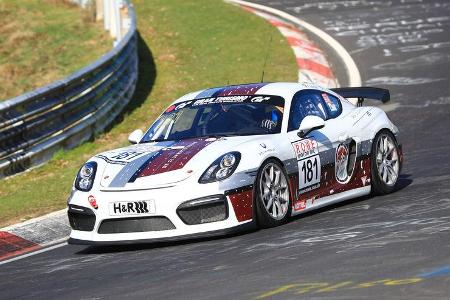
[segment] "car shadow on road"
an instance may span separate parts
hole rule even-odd
[[[412,176],[411,174],[401,174],[399,177],[397,184],[395,188],[394,193],[405,188],[411,184],[412,184],[413,181]]]
[[[176,246],[180,246],[192,244],[196,244],[204,242],[209,242],[218,240],[222,240],[224,241],[230,238],[236,238],[240,236],[245,235],[252,232],[257,231],[257,227],[252,224],[239,229],[233,233],[220,234],[212,235],[201,237],[190,238],[186,238],[174,241],[169,241],[165,242],[163,241],[144,243],[134,242],[136,243],[131,242],[130,244],[116,245],[89,246],[80,251],[79,251],[74,254],[80,255],[103,254],[113,253],[120,252],[130,252],[134,251],[147,250],[158,249]]]
[[[377,195],[369,194],[370,195],[363,196],[356,198],[345,200],[344,201],[329,205],[323,207],[312,211],[301,214],[291,218],[289,222],[296,221],[299,219],[317,214],[324,212],[329,211],[340,208],[344,208],[353,204],[363,204],[364,201],[372,199],[378,197]],[[393,192],[394,194],[402,190],[411,184],[413,181],[410,174],[401,174],[395,187]]]

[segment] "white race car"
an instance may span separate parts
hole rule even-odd
[[[380,108],[361,106],[365,97],[384,101],[389,101],[389,91],[382,89],[365,87],[328,90],[309,83],[257,83],[208,89],[185,95],[169,106],[145,133],[138,129],[129,135],[129,140],[133,145],[95,155],[78,171],[68,203],[68,215],[72,229],[69,244],[114,244],[178,239],[224,233],[250,225],[269,227],[283,224],[289,217],[337,202],[373,193],[384,194],[393,191],[398,180],[402,162],[402,154],[398,138],[398,129]],[[344,97],[358,99],[358,104],[354,105]]]

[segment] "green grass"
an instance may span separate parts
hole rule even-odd
[[[48,163],[41,167],[5,180],[0,180],[0,227],[65,207],[75,175],[81,165],[94,154],[104,150],[126,145],[128,133],[137,128],[145,129],[170,102],[186,93],[204,88],[236,83],[259,82],[266,53],[271,36],[270,53],[266,68],[265,81],[296,81],[297,69],[293,53],[286,41],[275,28],[264,20],[237,7],[219,1],[177,0],[134,1],[141,38],[139,45],[140,65],[140,76],[137,92],[123,120],[107,133],[97,137],[94,142],[86,143],[70,151],[60,152]]]
[[[66,76],[95,60],[112,47],[112,41],[103,29],[102,24],[89,21],[86,11],[82,11],[78,6],[67,3],[63,0],[0,0],[0,77],[2,81],[0,88],[0,100],[6,100],[39,87]]]

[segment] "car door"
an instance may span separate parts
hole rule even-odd
[[[294,154],[297,160],[298,168],[298,174],[297,187],[295,192],[294,207],[293,212],[299,212],[316,206],[321,202],[316,200],[322,197],[329,196],[332,189],[332,184],[329,184],[329,179],[334,176],[335,150],[339,143],[337,133],[336,126],[339,126],[335,119],[339,115],[341,108],[339,100],[331,98],[329,94],[324,93],[323,91],[310,89],[300,91],[294,95],[291,104],[288,127],[288,137],[291,143]],[[325,120],[325,125],[323,128],[314,130],[303,137],[298,137],[298,129],[303,119],[309,115],[317,116]]]

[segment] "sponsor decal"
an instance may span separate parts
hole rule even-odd
[[[313,155],[318,154],[318,144],[316,140],[312,138],[307,138],[309,139],[305,139],[297,141],[293,143],[292,144],[295,153],[297,157],[297,160],[300,160],[309,157]]]
[[[121,152],[116,155],[110,157],[111,160],[116,160],[121,161],[119,160],[125,161],[129,161],[143,154],[145,153],[132,150],[130,151],[125,151]]]
[[[330,110],[330,111],[335,112],[338,110],[337,106],[333,103],[329,97],[329,95],[325,93],[322,93],[322,96],[325,101],[327,105]]]
[[[353,126],[354,126],[363,119],[365,119],[365,117],[371,117],[372,115],[371,110],[373,109],[369,108],[366,112],[364,109],[357,109],[353,116],[351,117],[354,119],[356,119],[353,124]]]
[[[301,200],[297,202],[294,205],[294,211],[300,211],[305,209],[306,207],[306,202],[305,200]]]
[[[310,207],[313,206],[314,202],[318,197],[317,196],[313,196],[313,197],[305,199],[298,200],[294,205],[294,211],[300,211]]]
[[[275,148],[269,148],[271,149],[266,149],[258,153],[259,156],[261,156],[268,153],[276,151],[275,150]]]
[[[320,183],[316,183],[318,184],[315,184],[311,186],[309,186],[305,188],[301,189],[298,191],[298,195],[304,194],[313,190],[320,188]]]
[[[183,108],[187,106],[193,102],[191,101],[185,101],[187,102],[183,102],[177,105],[176,106],[174,109],[175,111]]]
[[[278,106],[281,111],[284,106],[284,100],[281,96],[269,95],[257,95],[259,96],[251,95],[244,95],[225,95],[213,96],[202,98],[197,98],[194,100],[190,100],[172,105],[165,111],[168,113],[179,110],[186,107],[193,107],[205,105],[220,104],[248,103],[259,103],[266,102],[273,105]]]
[[[175,110],[176,106],[177,105],[172,105],[168,107],[165,112],[168,113],[174,110]]]
[[[116,202],[110,203],[109,209],[110,215],[133,215],[153,213],[155,212],[154,206],[154,202],[152,201],[134,201],[132,202]]]
[[[100,158],[106,161],[107,163],[112,164],[120,164],[124,165],[145,154],[146,154],[146,151],[134,150],[124,150],[122,151],[112,151],[104,154],[96,155],[96,157]]]
[[[318,145],[317,141],[313,138],[307,138],[292,143],[292,146],[296,155],[298,161],[299,179],[299,194],[307,192],[320,187],[321,171],[321,162],[318,149]]]
[[[193,106],[203,105],[212,104],[232,103],[240,103],[250,98],[250,96],[228,96],[224,97],[215,97],[200,99],[195,101],[192,105]]]
[[[299,184],[300,192],[303,193],[307,190],[308,192],[312,189],[320,187],[321,171],[321,163],[319,154],[311,157],[298,161],[299,177]],[[305,189],[309,187],[312,188]]]
[[[103,155],[100,154],[95,156],[105,161],[109,164],[114,164],[125,165],[128,163],[126,162],[120,161],[116,161],[112,160],[107,157]]]
[[[258,96],[253,98],[252,97],[251,102],[257,102],[259,103],[265,101],[270,100],[270,97],[266,96],[267,97],[260,96]]]
[[[349,150],[346,144],[340,144],[339,145],[336,149],[335,158],[335,174],[336,180],[340,183],[346,183],[347,179],[349,178],[348,174],[347,169],[349,154]]]
[[[89,203],[94,209],[98,209],[98,205],[96,200],[94,196],[93,195],[89,195],[88,197],[88,201]]]

